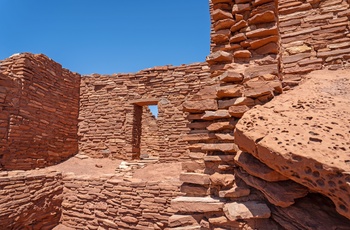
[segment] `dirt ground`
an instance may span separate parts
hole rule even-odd
[[[113,174],[115,173],[115,169],[120,165],[121,161],[122,160],[114,160],[106,158],[97,159],[93,158],[87,157],[83,159],[76,157],[79,155],[77,155],[59,164],[52,166],[48,167],[51,169],[58,170],[56,171],[61,171],[63,173],[73,173],[77,175],[97,175],[95,176],[106,174]]]
[[[47,169],[60,171],[64,174],[69,173],[73,173],[76,175],[87,175],[100,176],[106,174],[112,174],[121,175],[123,172],[129,174],[127,175],[132,175],[132,178],[140,179],[148,181],[179,181],[179,176],[181,172],[181,162],[169,163],[140,163],[136,161],[128,163],[139,163],[142,167],[134,170],[130,167],[126,169],[119,169],[119,167],[123,161],[119,160],[104,158],[91,158],[87,156],[81,155],[77,155],[59,164],[51,166]]]

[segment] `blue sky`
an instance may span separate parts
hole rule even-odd
[[[0,0],[0,60],[4,59],[15,53],[26,52],[43,53],[72,71],[84,74],[96,73],[107,74],[123,72],[135,72],[145,68],[170,64],[177,65],[204,61],[209,52],[210,22],[208,0],[79,0]]]

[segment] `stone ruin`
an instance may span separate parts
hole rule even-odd
[[[155,67],[131,74],[98,75],[82,76],[65,69],[44,55],[22,54],[14,55],[0,63],[0,217],[1,229],[111,229],[344,229],[350,229],[350,127],[349,108],[350,70],[350,2],[345,0],[211,0],[209,4],[211,17],[211,52],[204,63],[196,63],[188,65]],[[132,165],[180,162],[183,168],[178,180],[145,180],[113,174],[95,175],[75,175],[48,167],[78,156],[82,157],[120,159]],[[159,110],[157,119],[151,114],[148,105],[157,105]]]

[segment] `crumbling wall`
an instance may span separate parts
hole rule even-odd
[[[78,145],[77,138],[77,123],[79,100],[79,89],[80,75],[62,68],[61,65],[55,62],[43,55],[36,55],[25,53],[16,55],[0,62],[1,76],[1,130],[0,134],[4,137],[1,141],[3,150],[0,154],[0,167],[7,170],[20,169],[32,169],[38,167],[44,167],[61,161],[76,153]]]
[[[20,171],[13,171],[9,172],[0,172],[0,217],[1,229],[51,229],[57,225],[58,225],[61,215],[61,208],[62,198],[60,194],[63,192],[62,177],[61,173],[44,171],[32,171],[28,172]]]
[[[350,66],[349,58],[350,42],[349,15],[350,16],[349,2],[344,0],[334,1],[330,0],[324,1],[316,0],[314,1],[294,0],[292,1],[279,1],[278,5],[279,23],[279,30],[281,38],[282,73],[286,79],[291,79],[300,77],[300,75],[316,70],[325,68],[335,69],[339,69]]]
[[[77,229],[86,229],[86,227],[93,229],[100,227],[114,229],[163,229],[167,226],[169,217],[174,212],[169,208],[171,200],[180,194],[179,189],[179,182],[154,182],[135,180],[129,180],[117,179],[106,176],[99,177],[79,176],[71,175],[64,177],[65,186],[63,195],[64,199],[62,205],[63,211],[61,221],[63,225]]]
[[[147,102],[158,103],[158,109],[159,113],[157,118],[158,132],[161,134],[158,140],[158,147],[153,149],[160,149],[160,159],[164,161],[170,161],[188,157],[187,143],[182,138],[188,131],[186,116],[182,110],[182,104],[185,99],[199,91],[204,85],[211,84],[210,76],[208,68],[205,63],[198,63],[194,64],[175,67],[169,66],[152,68],[141,71],[135,74],[117,74],[109,76],[96,75],[86,76],[82,78],[81,85],[81,91],[79,123],[79,150],[93,157],[108,157],[123,159],[130,159],[134,158],[133,142],[134,116],[134,104],[140,104],[146,106]]]

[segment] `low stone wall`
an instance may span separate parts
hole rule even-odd
[[[93,75],[83,77],[81,83],[79,126],[79,150],[92,157],[108,157],[122,159],[130,159],[137,158],[141,148],[148,145],[155,149],[160,149],[160,161],[177,161],[182,158],[188,158],[188,152],[187,143],[181,138],[189,131],[186,115],[182,110],[182,103],[190,96],[196,93],[205,86],[213,82],[210,78],[209,69],[205,62],[175,67],[171,66],[157,67],[143,70],[134,74]],[[151,104],[158,106],[157,130],[160,134],[155,142],[146,144],[139,143],[146,140],[149,133],[140,134],[140,125],[141,111],[144,110],[146,120],[149,115],[144,107]],[[147,123],[141,122],[142,126],[147,127]]]
[[[285,1],[279,2],[278,8],[279,20],[279,30],[281,38],[282,73],[284,74],[285,78],[289,78],[303,74],[326,67],[332,69],[339,69],[345,67],[350,68],[349,56],[350,48],[350,31],[349,26],[350,6],[348,1],[310,1],[299,0],[295,1]]]
[[[62,195],[63,190],[62,177],[61,173],[52,171],[53,172],[43,171],[31,171],[27,172],[21,171],[14,171],[10,172],[0,172],[0,222],[1,224],[0,229],[51,229],[59,223],[61,212]]]
[[[76,176],[73,174],[65,176],[63,180],[65,185],[63,194],[64,200],[62,204],[63,211],[61,221],[63,225],[77,229],[97,229],[101,227],[108,229],[138,229],[142,230],[149,229],[164,229],[168,223],[168,219],[174,212],[169,208],[171,200],[180,194],[179,190],[180,182],[148,182],[130,179],[130,180],[117,179],[109,175],[99,177],[81,176]]]
[[[0,135],[1,140],[0,165],[0,169],[11,170],[24,170],[33,169],[37,167],[43,167],[57,163],[77,153],[78,148],[77,131],[78,116],[80,75],[65,69],[59,64],[41,54],[37,55],[26,53],[22,53],[11,57],[0,62]]]

